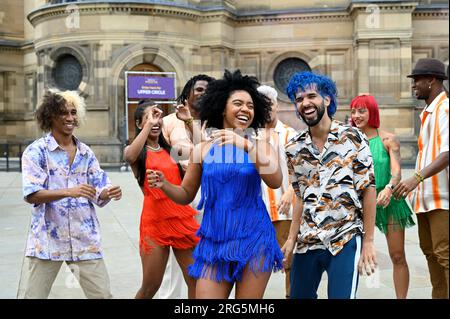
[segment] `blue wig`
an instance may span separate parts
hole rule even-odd
[[[335,83],[331,79],[326,76],[317,74],[310,72],[298,72],[292,76],[287,87],[286,91],[288,96],[295,105],[295,96],[299,89],[302,91],[306,91],[308,89],[315,89],[324,99],[327,95],[330,99],[330,104],[327,109],[328,114],[331,118],[335,114],[337,107],[337,91]],[[297,115],[299,115],[297,108],[296,109]]]

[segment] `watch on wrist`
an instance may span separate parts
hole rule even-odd
[[[391,191],[394,189],[394,186],[390,183],[385,186],[385,187],[389,188]]]

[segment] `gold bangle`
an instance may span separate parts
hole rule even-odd
[[[193,118],[190,118],[184,121],[186,123],[184,124],[191,125],[193,122]]]
[[[416,171],[414,174],[414,176],[419,183],[423,182],[424,180],[423,176],[418,172]]]

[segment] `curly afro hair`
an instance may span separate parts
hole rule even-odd
[[[199,99],[200,107],[200,118],[202,122],[207,121],[206,127],[223,129],[223,115],[228,99],[234,91],[242,90],[248,92],[253,101],[254,107],[254,118],[249,127],[256,130],[263,127],[270,119],[271,101],[257,90],[259,83],[255,76],[242,75],[240,70],[237,70],[232,73],[226,69],[223,78],[216,80],[209,84],[204,95]]]
[[[307,90],[308,88],[312,88],[318,92],[322,97],[328,96],[330,99],[330,104],[327,109],[328,114],[331,118],[334,115],[337,109],[337,89],[335,83],[331,79],[326,76],[309,72],[298,72],[292,76],[287,87],[286,92],[288,96],[295,105],[295,96],[299,88],[303,91]],[[295,109],[299,117],[298,112],[297,107]]]
[[[36,119],[39,127],[42,131],[47,132],[51,131],[51,123],[53,119],[65,113],[66,109],[66,104],[69,103],[73,104],[77,111],[77,120],[74,125],[78,126],[83,123],[85,119],[86,109],[85,100],[75,91],[60,91],[56,89],[47,89],[42,98],[41,102],[36,111]]]

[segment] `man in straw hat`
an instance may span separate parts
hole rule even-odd
[[[449,140],[449,100],[444,90],[443,80],[448,79],[444,65],[441,61],[431,58],[419,59],[412,73],[407,77],[412,78],[412,86],[416,99],[425,100],[426,106],[420,115],[421,127],[418,139],[418,152],[414,176],[400,182],[394,189],[394,194],[397,198],[407,196],[411,191],[415,190],[412,194],[412,206],[417,215],[420,246],[427,259],[432,287],[432,298],[449,298],[449,292],[448,278],[449,272]]]

